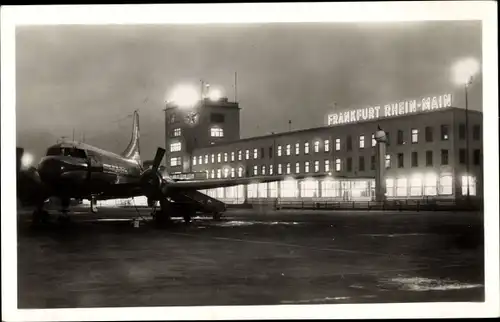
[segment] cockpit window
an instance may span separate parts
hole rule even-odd
[[[75,148],[67,147],[55,147],[53,148],[49,148],[46,155],[49,156],[69,156],[77,158],[86,158],[86,154],[84,150]]]

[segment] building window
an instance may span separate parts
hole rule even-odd
[[[283,155],[282,154],[282,146],[280,145],[278,145],[277,154],[279,156]]]
[[[250,159],[250,151],[247,149],[245,152],[245,159],[248,160]]]
[[[341,161],[338,157],[335,161],[335,168],[337,172],[341,171]]]
[[[348,136],[347,137],[346,147],[347,151],[351,151],[352,149],[352,138],[350,135]]]
[[[203,160],[202,156],[199,156],[198,160],[198,164],[201,165],[203,164]]]
[[[304,170],[305,168],[304,172],[306,173],[309,173],[310,169],[309,168],[309,161],[306,161],[304,164]]]
[[[398,130],[397,133],[397,144],[400,145],[404,144],[404,132],[402,130]]]
[[[299,155],[300,153],[300,143],[296,143],[295,146],[295,155]]]
[[[258,166],[256,165],[254,166],[253,167],[253,174],[254,176],[258,175]]]
[[[448,125],[441,125],[441,140],[448,140],[449,138],[449,129]]]
[[[179,142],[174,142],[176,143],[171,143],[170,146],[170,152],[176,152],[181,151],[181,143]]]
[[[364,135],[360,135],[362,136],[359,136],[359,148],[362,149],[365,147],[365,139]]]
[[[253,158],[256,159],[258,158],[258,149],[255,148],[253,151]]]
[[[217,169],[217,178],[221,178],[221,171],[222,173],[221,169]]]
[[[208,164],[209,162],[209,156],[207,155],[205,155],[204,160],[205,158],[205,162],[203,163]]]
[[[371,136],[372,147],[374,147],[376,144],[375,136],[373,133]]]
[[[172,167],[176,166],[180,166],[181,164],[181,157],[172,157],[170,160],[170,166]]]
[[[291,172],[291,167],[290,163],[287,163],[286,166],[286,174],[290,174]]]
[[[296,174],[300,173],[300,163],[298,162],[296,162],[296,166],[295,171]]]
[[[411,142],[414,143],[418,143],[418,138],[419,130],[417,129],[411,129]]]
[[[464,149],[459,149],[459,163],[461,164],[465,164],[466,162],[466,150]]]
[[[346,161],[346,168],[347,172],[351,172],[352,170],[352,158],[350,157],[348,157]]]
[[[273,165],[269,165],[269,175],[273,175]]]
[[[211,154],[211,163],[214,164],[215,162],[215,155],[213,154]]]
[[[222,137],[224,136],[223,129],[218,127],[213,127],[210,129],[211,137]]]
[[[217,156],[217,162],[220,163],[221,163],[221,153],[218,153]]]
[[[230,172],[231,170],[231,178],[234,178],[235,176],[235,169],[233,168],[231,168]]]
[[[425,175],[424,180],[424,195],[429,196],[433,196],[437,195],[437,176],[434,174],[430,173],[430,174]]]
[[[408,191],[407,182],[407,178],[398,178],[396,181],[396,196],[401,197],[407,196],[407,189]]]
[[[226,179],[229,175],[229,168],[224,168],[224,176]]]
[[[173,131],[173,135],[174,137],[178,137],[181,136],[181,128],[175,128]]]
[[[195,166],[197,165],[197,158],[195,155],[192,159],[192,165]]]
[[[481,156],[480,151],[479,149],[475,149],[473,152],[473,159],[474,165],[480,165],[481,163]]]
[[[460,140],[464,140],[466,136],[466,128],[465,124],[461,123],[459,125],[459,138]]]
[[[211,113],[210,117],[210,121],[214,123],[223,123],[225,121],[225,117],[224,114],[218,113]]]
[[[307,154],[305,155],[309,154],[309,142],[305,142],[304,145],[304,154]]]
[[[320,144],[320,142],[319,141],[315,141],[314,144],[314,152],[317,153],[319,152]]]
[[[461,181],[462,179],[462,195],[467,196],[467,186],[469,186],[469,195],[474,196],[476,195],[476,182],[475,177],[471,176],[462,176]]]
[[[235,151],[231,152],[231,162],[235,161],[235,152],[233,152]]]
[[[387,178],[386,181],[386,196],[390,197],[394,196],[394,179],[391,178]]]
[[[211,171],[211,177],[212,179],[215,178],[215,171],[213,168]]]
[[[410,182],[410,196],[421,196],[422,194],[422,177],[419,175],[415,175],[411,177]]]
[[[433,151],[426,151],[426,166],[433,166]]]
[[[371,170],[375,170],[376,168],[376,159],[375,155],[371,155]]]
[[[448,150],[446,149],[442,149],[441,152],[441,164],[444,165],[448,165]]]
[[[224,162],[228,162],[228,153],[224,153]]]
[[[414,167],[418,167],[418,152],[414,151],[411,154],[411,166]]]
[[[241,161],[242,159],[242,151],[240,150],[238,150],[238,160]]]
[[[171,114],[169,117],[169,123],[172,124],[176,122],[176,114]]]
[[[364,171],[365,169],[364,157],[363,156],[359,156],[359,171]]]
[[[242,177],[243,175],[243,167],[239,167],[238,170],[238,177]]]
[[[264,148],[261,148],[261,159],[263,159],[265,157],[264,152]]]
[[[426,127],[425,130],[425,138],[426,142],[432,142],[433,140],[433,128],[431,127]]]
[[[481,136],[481,129],[480,125],[474,125],[473,128],[473,139],[476,140],[480,140]]]
[[[440,177],[439,184],[439,194],[442,195],[451,195],[453,190],[452,184],[453,180],[451,175],[444,175]]]
[[[328,159],[324,161],[324,164],[325,172],[329,172],[330,170],[330,164]]]
[[[314,172],[317,172],[315,173],[319,172],[320,168],[319,164],[319,160],[316,160],[314,163]]]
[[[282,164],[278,164],[278,174],[282,174]]]
[[[271,147],[273,146],[269,147],[269,158],[272,158],[273,154],[273,147]]]
[[[402,153],[398,153],[398,168],[404,168],[404,154]]]
[[[330,150],[330,141],[328,140],[324,140],[324,152],[329,152]]]
[[[335,139],[335,149],[336,151],[340,151],[340,139]]]
[[[391,167],[391,159],[390,154],[386,154],[385,159],[385,167],[386,169]]]
[[[261,167],[261,175],[265,175],[266,173],[266,167],[267,166],[263,165]]]
[[[288,144],[286,146],[286,154],[288,157],[291,153],[291,146],[292,145]]]

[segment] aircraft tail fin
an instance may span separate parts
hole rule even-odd
[[[132,159],[142,165],[140,154],[140,136],[139,119],[139,115],[137,111],[134,111],[133,116],[133,126],[131,139],[127,147],[122,154],[123,158]]]

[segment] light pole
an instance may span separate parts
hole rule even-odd
[[[455,64],[453,69],[454,75],[454,82],[460,85],[464,85],[465,95],[465,126],[466,148],[466,157],[465,159],[466,167],[467,199],[470,200],[470,175],[469,171],[470,167],[469,138],[468,95],[468,88],[472,83],[474,75],[479,71],[479,63],[473,58],[468,58],[459,61]]]

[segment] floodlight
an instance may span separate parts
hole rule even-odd
[[[27,168],[31,166],[33,162],[34,158],[32,154],[25,152],[21,158],[21,164],[23,168]]]
[[[222,94],[220,90],[216,89],[212,89],[209,93],[209,99],[212,101],[219,101],[222,96]]]
[[[459,61],[454,64],[453,69],[453,81],[458,85],[469,85],[473,77],[478,73],[480,67],[478,61],[473,58],[467,58]]]
[[[200,95],[194,86],[182,84],[175,87],[171,92],[169,96],[168,102],[172,103],[181,107],[190,107],[194,106],[199,99]]]

